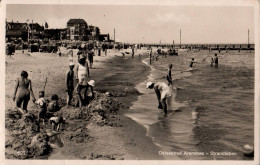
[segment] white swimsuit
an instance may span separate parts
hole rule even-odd
[[[78,74],[79,84],[82,85],[87,85],[87,66],[82,66],[84,65],[79,64],[78,70]],[[88,63],[84,64],[87,65],[87,64]]]
[[[162,82],[160,83],[161,82],[157,83],[154,85],[159,87],[158,88],[160,91],[161,95],[161,99],[169,97],[172,95],[170,87],[165,83]]]

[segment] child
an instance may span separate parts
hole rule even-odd
[[[66,85],[68,94],[67,97],[67,106],[71,105],[71,101],[73,97],[74,83],[73,84],[74,80],[74,70],[73,72],[74,67],[74,63],[72,62],[69,63],[69,68],[70,68],[66,75]]]
[[[193,69],[193,64],[197,62],[194,61],[194,59],[193,57],[190,63],[190,69]]]
[[[171,74],[172,64],[169,64],[168,72],[167,76],[168,86],[172,85],[173,81],[172,83],[172,78]]]
[[[18,79],[16,84],[15,87],[13,98],[13,101],[16,101],[16,106],[21,114],[27,113],[27,106],[30,99],[30,94],[32,98],[33,103],[34,102],[36,101],[34,95],[32,88],[32,84],[30,79],[28,79],[28,73],[26,71],[22,71],[21,74],[21,78]],[[21,108],[21,106],[23,103],[23,108]],[[16,96],[17,93],[17,98]]]
[[[49,112],[55,112],[59,110],[58,100],[58,96],[55,94],[54,93],[51,97],[51,100],[48,104],[48,108],[47,108]]]
[[[61,128],[63,123],[64,125],[65,123],[65,118],[61,117],[52,117],[49,119],[49,123],[52,124],[52,130],[55,131],[59,131]]]
[[[58,48],[57,55],[59,57],[61,57],[61,53],[60,48]]]
[[[38,121],[40,122],[41,119],[43,119],[43,125],[45,125],[45,124],[44,120],[46,115],[47,109],[47,105],[46,101],[47,102],[44,97],[44,93],[45,95],[44,91],[40,91],[39,94],[39,98],[35,103],[39,105],[40,105],[40,110],[38,114]]]
[[[214,59],[212,57],[211,59],[211,67],[212,67],[214,63]]]

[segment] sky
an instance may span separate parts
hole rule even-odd
[[[15,21],[24,22],[28,19],[41,25],[47,22],[50,28],[65,28],[69,19],[74,18],[81,18],[85,20],[88,25],[98,26],[103,34],[109,33],[110,37],[114,38],[114,27],[116,32],[116,41],[135,43],[173,43],[171,42],[180,43],[180,28],[181,30],[181,43],[248,43],[248,28],[250,31],[250,43],[254,43],[254,7],[250,6],[190,6],[136,5],[63,5],[15,4],[8,4],[6,8],[6,15],[7,21]]]

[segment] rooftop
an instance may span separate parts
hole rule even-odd
[[[66,23],[69,24],[86,24],[87,25],[86,21],[83,19],[71,19]]]

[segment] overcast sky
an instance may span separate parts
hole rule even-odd
[[[71,18],[82,18],[90,25],[98,26],[102,33],[109,33],[112,38],[113,38],[114,27],[116,30],[116,41],[129,42],[159,43],[161,39],[161,43],[171,43],[174,39],[176,44],[180,42],[180,28],[182,32],[182,43],[247,43],[248,37],[248,28],[250,31],[250,42],[254,43],[254,7],[246,6],[220,6],[216,7],[198,6],[143,6],[121,5],[24,5],[14,5],[8,4],[6,8],[7,21],[12,21],[26,22],[27,19],[37,22],[41,25],[46,21],[49,25],[49,28],[65,28],[67,21]]]

